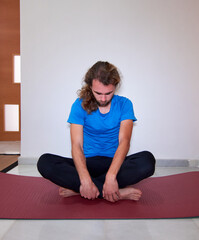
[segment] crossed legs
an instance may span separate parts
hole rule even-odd
[[[79,177],[73,162],[72,158],[66,158],[51,154],[43,154],[40,158],[37,164],[39,171],[43,177],[51,181],[57,185],[60,186],[59,190],[59,194],[64,197],[68,197],[73,196],[79,194],[80,182]],[[125,199],[138,200],[141,196],[141,192],[139,189],[135,189],[132,185],[154,174],[155,166],[155,160],[153,156],[150,152],[144,151],[126,157],[118,173],[117,178],[121,196],[121,199]],[[87,158],[87,167],[93,181],[98,188],[100,192],[99,198],[102,198],[102,191],[105,178],[107,172],[113,158],[97,156],[95,157]]]

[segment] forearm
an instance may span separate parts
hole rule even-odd
[[[117,175],[122,164],[129,150],[130,146],[131,137],[133,126],[133,121],[131,120],[125,120],[121,122],[119,136],[119,144],[114,156],[112,163],[108,171],[106,176],[106,180],[110,179],[110,180],[114,179],[112,180],[116,179]]]
[[[86,159],[83,150],[83,125],[71,124],[71,142],[72,148],[71,150],[74,163],[79,176],[80,182],[80,188],[79,190],[82,197],[90,199],[94,199],[98,197],[99,193],[98,189],[93,182],[87,168]]]
[[[82,197],[90,199],[94,199],[98,197],[99,195],[99,191],[98,189],[92,181],[86,165],[86,159],[84,155],[83,150],[81,147],[74,147],[73,145],[72,150],[72,154],[74,162],[75,165],[80,179],[80,193]]]
[[[116,178],[120,168],[128,152],[129,148],[129,141],[124,140],[122,141],[121,141],[115,154],[110,167],[106,175],[105,184],[104,182],[103,189],[103,197],[107,200],[113,202],[118,201],[120,198],[119,186]]]
[[[80,146],[72,146],[72,157],[77,171],[80,179],[81,184],[87,181],[91,181],[91,178],[86,165],[86,159],[84,155],[83,150]]]
[[[122,141],[121,141],[114,156],[111,164],[107,173],[106,178],[112,179],[116,179],[117,175],[124,160],[129,150],[130,144],[128,140],[124,140]]]

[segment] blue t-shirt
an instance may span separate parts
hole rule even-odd
[[[117,149],[119,142],[119,133],[120,125],[121,121],[129,119],[135,121],[137,120],[134,115],[133,106],[132,102],[127,98],[118,95],[114,95],[111,102],[111,107],[109,112],[103,115],[98,109],[89,114],[83,109],[81,104],[82,100],[78,98],[73,104],[71,110],[68,120],[69,123],[83,125],[83,148],[85,157],[102,156],[113,157]]]

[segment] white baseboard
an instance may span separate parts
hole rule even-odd
[[[189,167],[199,167],[199,160],[188,160],[189,162]]]
[[[38,160],[38,158],[32,157],[21,157],[21,155],[18,159],[18,164],[21,165],[36,165]]]
[[[199,160],[186,160],[180,159],[176,160],[168,159],[157,159],[156,162],[156,167],[199,167]],[[21,157],[21,155],[18,159],[18,164],[21,165],[36,165],[38,160],[38,158],[32,157]]]

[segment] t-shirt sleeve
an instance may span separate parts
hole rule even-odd
[[[123,103],[122,109],[121,120],[121,121],[129,119],[133,120],[133,122],[136,121],[137,121],[137,120],[134,114],[134,111],[132,102],[131,102],[127,97]]]
[[[85,114],[85,110],[82,108],[81,103],[82,101],[80,99],[76,99],[76,100],[73,104],[71,108],[71,113],[70,111],[69,117],[67,121],[69,123],[77,124],[82,125],[84,125]]]

